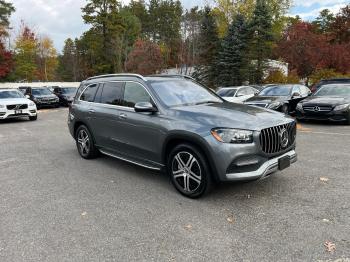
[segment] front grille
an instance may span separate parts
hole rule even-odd
[[[26,109],[28,108],[28,104],[19,104],[15,105],[7,105],[7,109],[10,110],[19,110]]]
[[[276,154],[284,151],[294,144],[296,136],[296,122],[292,122],[287,124],[273,127],[265,129],[262,130],[260,134],[260,143],[262,151],[267,154]],[[288,137],[288,141],[285,145],[286,140],[284,140],[282,135],[284,132],[282,131],[286,131]]]
[[[304,111],[317,112],[330,112],[334,109],[332,108],[334,107],[326,105],[322,106],[314,105],[306,105],[304,106],[303,107]]]

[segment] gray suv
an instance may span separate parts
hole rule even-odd
[[[94,158],[100,153],[136,164],[154,170],[164,170],[169,175],[174,186],[182,194],[191,198],[197,198],[208,192],[214,182],[242,181],[262,179],[276,171],[285,169],[297,160],[295,149],[296,125],[294,120],[282,114],[267,109],[227,102],[208,89],[189,78],[181,76],[153,76],[147,77],[131,74],[118,74],[92,77],[82,83],[70,108],[68,123],[71,135],[75,138],[79,154],[86,159]]]

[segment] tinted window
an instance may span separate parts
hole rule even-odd
[[[290,93],[292,86],[269,86],[262,90],[259,94],[261,96],[288,96]]]
[[[123,106],[132,107],[134,107],[136,103],[141,102],[152,102],[151,98],[147,91],[146,91],[144,87],[139,84],[131,82],[127,82],[125,85],[124,97],[123,102]]]
[[[121,100],[123,92],[123,83],[121,82],[110,82],[105,84],[104,85],[102,91],[100,102],[104,104],[117,105],[121,105]]]
[[[328,85],[323,85],[315,95],[316,96],[335,96],[346,97],[350,96],[350,84],[332,84]]]
[[[32,91],[32,95],[37,96],[53,95],[52,94],[48,89],[44,88],[43,88],[41,89],[33,89]]]
[[[83,93],[80,98],[80,100],[89,102],[93,102],[95,97],[96,92],[98,88],[98,86],[97,84],[93,84],[93,85],[88,86]]]
[[[237,89],[222,89],[218,91],[217,94],[222,97],[234,97],[236,93]]]
[[[304,86],[302,86],[300,87],[302,96],[307,96],[311,93],[310,89]]]
[[[294,86],[292,92],[292,94],[296,93],[301,94],[301,91],[299,86]]]

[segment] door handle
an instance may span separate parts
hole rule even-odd
[[[91,114],[95,113],[95,110],[94,109],[90,109],[88,110],[89,114]]]
[[[123,113],[122,112],[119,116],[119,118],[123,120],[127,119],[127,115]]]

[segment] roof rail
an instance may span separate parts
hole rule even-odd
[[[109,74],[96,76],[88,78],[87,80],[91,80],[95,79],[111,77],[119,77],[117,76],[124,77],[136,77],[143,80],[143,81],[147,81],[147,79],[141,75],[139,74],[123,73],[119,73],[121,74]]]
[[[179,74],[168,74],[170,75],[164,74],[159,74],[157,75],[151,75],[151,77],[163,77],[178,78],[182,78],[189,79],[193,81],[196,81],[193,77],[185,75]]]

